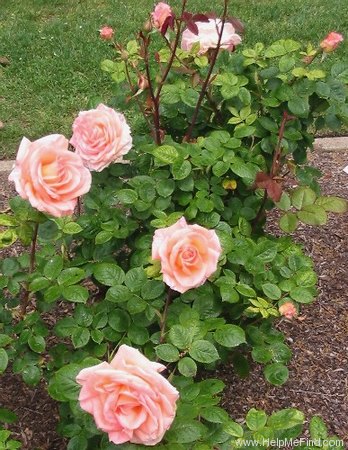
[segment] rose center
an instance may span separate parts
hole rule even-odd
[[[193,247],[185,247],[182,251],[181,255],[183,260],[186,262],[192,262],[197,256],[197,250]]]

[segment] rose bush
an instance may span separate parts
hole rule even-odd
[[[301,223],[316,226],[325,224],[330,213],[344,213],[348,207],[343,199],[321,195],[318,180],[321,174],[307,163],[307,152],[311,149],[315,132],[321,128],[339,129],[347,120],[347,66],[336,62],[327,74],[319,64],[326,49],[285,39],[266,47],[260,43],[249,49],[240,44],[241,22],[228,16],[226,0],[221,18],[187,12],[185,0],[180,11],[173,12],[169,4],[158,4],[152,14],[153,32],[148,21],[135,39],[124,45],[110,36],[106,40],[115,50],[115,59],[103,61],[101,67],[117,83],[116,110],[99,103],[80,113],[74,122],[71,152],[64,137],[47,137],[33,143],[24,141],[19,150],[18,161],[11,177],[20,196],[10,200],[11,213],[0,215],[0,246],[8,246],[18,239],[30,248],[29,255],[4,258],[0,263],[1,304],[0,372],[9,365],[32,387],[45,377],[51,397],[61,403],[59,432],[69,440],[68,449],[128,450],[150,445],[169,450],[227,449],[240,444],[238,438],[245,436],[261,440],[264,432],[273,437],[298,435],[304,417],[296,410],[286,410],[269,417],[253,409],[246,419],[248,431],[233,421],[219,404],[223,383],[206,375],[221,363],[228,363],[236,374],[247,376],[254,363],[264,364],[264,377],[277,387],[286,382],[289,376],[287,364],[293,355],[284,335],[273,326],[277,316],[294,321],[301,308],[315,300],[317,279],[311,260],[289,236],[273,237],[263,231],[268,210],[275,208],[280,212],[279,228],[289,234]],[[135,103],[145,120],[131,131],[121,111]],[[70,302],[69,308],[61,308],[61,302]],[[57,322],[47,321],[47,311]],[[79,202],[75,215],[69,215]]]

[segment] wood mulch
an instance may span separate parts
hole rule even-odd
[[[233,369],[228,365],[222,367],[213,375],[221,377],[226,384],[223,400],[223,405],[235,420],[242,420],[248,410],[253,407],[265,409],[268,413],[280,408],[295,407],[301,409],[310,417],[315,414],[319,414],[325,419],[331,433],[348,442],[348,305],[347,290],[348,268],[348,214],[344,215],[332,215],[326,226],[317,228],[308,226],[301,227],[294,234],[296,241],[303,244],[306,252],[314,259],[317,272],[319,276],[319,296],[315,303],[303,306],[300,318],[291,322],[280,320],[278,326],[286,335],[293,352],[293,357],[289,365],[290,379],[286,384],[280,387],[274,387],[265,381],[262,372],[262,367],[254,365],[248,379],[241,380],[233,373]],[[57,404],[47,396],[44,383],[35,388],[29,388],[16,376],[7,371],[0,379],[0,406],[13,410],[19,417],[19,421],[9,427],[13,432],[13,437],[22,441],[24,450],[65,450],[66,443],[58,436],[55,430],[58,418]],[[311,157],[312,163],[322,171],[324,175],[321,182],[324,194],[337,195],[348,199],[348,175],[342,171],[348,163],[348,148],[347,151],[313,153]],[[0,210],[4,209],[8,198],[11,194],[5,174],[0,173]]]

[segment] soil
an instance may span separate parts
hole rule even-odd
[[[347,295],[348,257],[348,214],[331,216],[326,226],[318,227],[302,226],[293,235],[295,240],[303,245],[306,251],[314,260],[319,279],[319,295],[315,303],[303,306],[300,318],[292,321],[280,320],[277,326],[287,335],[287,341],[293,352],[293,357],[289,365],[290,379],[286,384],[280,387],[272,386],[264,380],[261,366],[254,364],[248,378],[241,380],[235,375],[231,366],[227,365],[220,368],[214,375],[221,378],[226,384],[222,403],[235,420],[241,421],[251,407],[264,409],[269,413],[280,408],[291,407],[299,408],[309,417],[318,414],[324,418],[331,433],[348,442],[348,302]],[[57,404],[47,395],[43,381],[37,388],[29,388],[16,376],[7,371],[0,379],[0,406],[13,410],[19,417],[18,423],[10,425],[14,438],[23,441],[23,450],[66,450],[66,443],[57,434],[55,430],[58,418]],[[314,152],[311,157],[311,162],[323,172],[322,185],[323,194],[340,196],[348,199],[348,175],[342,171],[348,163],[348,150],[337,152]],[[7,175],[0,173],[0,211],[4,209],[8,198],[12,194],[8,186]],[[276,229],[270,223],[269,229],[276,234]],[[13,252],[21,251],[17,246]]]

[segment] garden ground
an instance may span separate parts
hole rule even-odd
[[[118,39],[123,41],[131,37],[153,7],[154,0],[136,0],[136,8],[134,0],[24,0],[0,0],[0,123],[0,159],[14,156],[23,134],[32,140],[51,133],[71,134],[71,124],[78,111],[87,108],[89,98],[97,98],[105,102],[110,101],[111,87],[107,74],[102,74],[99,61],[112,56],[112,49],[98,38],[98,29],[105,24],[114,26]],[[291,0],[232,0],[230,4],[230,12],[241,19],[246,25],[245,44],[249,46],[261,40],[267,44],[279,38],[292,38],[306,43],[310,41],[317,45],[328,32],[334,30],[344,33],[348,31],[348,4],[346,0]],[[208,2],[204,0],[188,0],[188,9],[197,12],[206,11]],[[348,54],[347,38],[334,55],[330,55],[330,60],[344,60]],[[182,0],[170,0],[171,6],[178,6]],[[213,3],[217,11],[222,0]],[[136,119],[133,115],[130,119],[133,126]]]
[[[287,340],[293,351],[293,357],[289,365],[290,379],[285,385],[278,388],[270,385],[264,380],[261,367],[254,365],[251,375],[247,379],[241,380],[235,375],[231,366],[227,365],[220,367],[215,375],[222,378],[226,385],[222,404],[236,420],[241,420],[249,409],[253,407],[264,409],[269,413],[279,408],[294,407],[301,409],[310,417],[315,414],[321,415],[327,422],[330,432],[345,440],[348,446],[348,316],[346,287],[348,268],[348,214],[343,215],[332,215],[327,225],[319,228],[305,226],[298,229],[294,234],[296,241],[303,244],[307,253],[314,259],[319,279],[319,297],[313,305],[305,305],[298,320],[290,322],[281,320],[278,325],[286,334]],[[58,414],[56,405],[46,394],[44,384],[32,389],[26,387],[19,378],[7,372],[0,379],[0,391],[1,407],[11,408],[19,417],[19,422],[11,426],[15,437],[24,443],[23,450],[64,450],[65,444],[55,431]],[[348,149],[343,151],[315,151],[311,157],[312,163],[323,171],[322,186],[324,194],[337,195],[348,199],[348,175],[342,171],[348,161]],[[8,197],[14,193],[6,188],[0,194],[0,210],[5,209]],[[2,172],[0,176],[0,186],[6,186],[7,173]],[[64,303],[60,303],[55,310],[61,313]],[[273,226],[269,231],[276,234],[280,232]],[[49,320],[54,320],[54,313]]]

